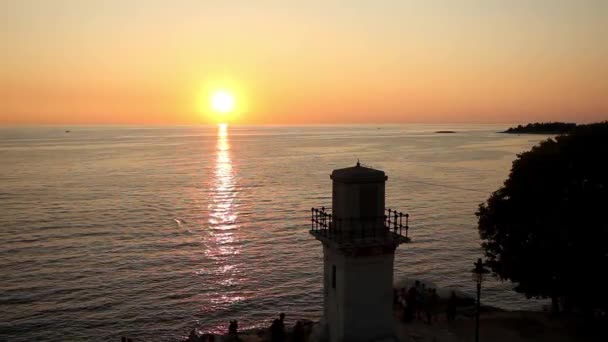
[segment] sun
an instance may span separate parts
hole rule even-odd
[[[226,114],[231,112],[234,110],[236,102],[235,96],[231,92],[224,90],[218,90],[213,92],[210,98],[211,109],[217,113],[222,114]]]
[[[250,111],[248,92],[241,83],[228,80],[221,81],[207,81],[201,84],[197,93],[196,102],[196,110],[203,121],[211,123],[233,123],[238,121]]]

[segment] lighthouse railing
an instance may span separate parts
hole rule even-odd
[[[328,212],[328,208],[323,207],[319,208],[311,208],[311,233],[340,242],[344,242],[370,239],[374,240],[394,238],[403,238],[409,240],[408,234],[409,226],[409,214],[400,212],[389,208],[385,208],[385,215],[381,216],[365,217],[337,217]]]

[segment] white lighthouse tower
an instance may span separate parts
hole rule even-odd
[[[408,215],[385,208],[385,185],[387,177],[383,171],[361,166],[358,161],[356,166],[334,170],[331,175],[333,183],[332,205],[331,214],[327,208],[312,208],[311,229],[310,233],[323,244],[324,258],[324,316],[322,321],[323,333],[322,338],[331,341],[381,341],[394,339],[393,314],[393,265],[395,249],[399,244],[410,241],[407,236],[408,224]]]

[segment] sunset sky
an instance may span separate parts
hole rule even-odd
[[[244,124],[388,123],[517,123],[552,120],[586,122],[608,119],[608,0],[568,0],[354,1],[309,0],[305,1],[148,0],[60,1],[1,0],[0,5],[0,124],[205,124],[221,121],[208,102],[214,91],[228,91],[236,103],[228,121]]]

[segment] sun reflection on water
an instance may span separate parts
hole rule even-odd
[[[237,235],[238,227],[235,200],[237,192],[235,186],[236,176],[231,157],[227,124],[219,124],[218,128],[213,182],[210,184],[211,192],[211,199],[209,204],[208,235],[207,247],[205,254],[214,261],[217,267],[215,271],[218,277],[219,284],[230,285],[238,283],[237,276],[239,272],[236,262],[234,258],[240,251],[238,247]]]

